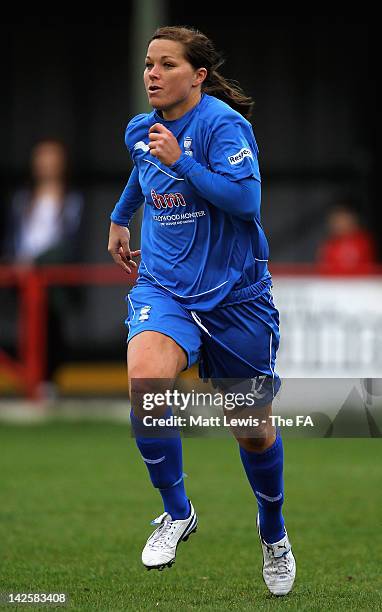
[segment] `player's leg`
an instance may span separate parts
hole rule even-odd
[[[179,430],[171,425],[156,427],[145,424],[145,417],[166,418],[172,415],[171,406],[156,406],[148,412],[145,408],[144,399],[148,397],[153,400],[153,395],[171,390],[178,374],[189,366],[196,360],[199,349],[200,337],[199,333],[189,316],[178,304],[154,288],[146,287],[136,287],[129,296],[129,315],[127,321],[129,328],[127,363],[128,367],[129,388],[132,406],[131,421],[138,448],[148,470],[153,486],[159,490],[164,504],[164,512],[153,523],[159,526],[149,538],[142,552],[142,561],[148,569],[161,569],[174,563],[178,541],[187,539],[189,534],[196,529],[197,516],[186,494],[183,479],[182,448]]]
[[[158,489],[161,494],[164,505],[164,511],[170,513],[173,519],[185,519],[189,514],[189,504],[184,485],[183,475],[181,439],[177,428],[171,426],[158,428],[144,425],[144,417],[166,418],[172,415],[171,406],[158,406],[149,411],[144,409],[144,396],[151,397],[158,393],[165,393],[166,389],[172,390],[173,384],[179,373],[187,367],[187,357],[183,349],[170,337],[156,331],[143,331],[131,339],[128,345],[128,371],[129,389],[131,401],[131,421],[134,431],[137,445],[149,472],[153,486]]]
[[[251,416],[259,422],[258,426],[245,429],[241,427],[231,428],[239,444],[240,456],[248,478],[257,500],[259,509],[261,530],[267,542],[277,542],[284,534],[284,522],[281,510],[284,498],[283,489],[283,450],[280,432],[277,432],[270,419],[273,396],[279,387],[279,379],[274,370],[276,354],[279,342],[278,314],[268,293],[248,301],[224,305],[209,313],[198,313],[197,316],[210,335],[204,332],[202,358],[209,377],[217,379],[226,390],[232,393],[253,391],[257,398],[255,406],[240,409],[240,416]]]
[[[263,574],[268,586],[273,593],[284,594],[292,588],[295,571],[294,560],[286,534],[282,512],[284,497],[283,468],[283,447],[280,432],[274,428],[270,419],[273,397],[279,386],[279,379],[275,372],[275,359],[279,341],[278,313],[274,306],[270,293],[266,292],[255,299],[218,308],[211,313],[198,313],[201,323],[210,334],[203,333],[203,347],[204,375],[218,380],[229,392],[254,390],[258,398],[255,407],[240,409],[240,416],[251,415],[259,420],[259,425],[251,428],[231,428],[239,444],[240,457],[248,479],[257,501],[259,524],[264,557],[264,567]],[[276,571],[276,584],[272,578],[274,571],[274,555],[280,552],[288,557],[275,562],[283,569],[285,561],[288,567],[285,573]],[[268,557],[272,554],[271,565]]]
[[[241,423],[246,419],[250,422],[249,416],[256,420],[256,425],[240,426],[235,425],[230,427],[231,431],[239,443],[240,457],[248,479],[257,501],[262,534],[268,543],[278,542],[284,536],[285,530],[282,509],[284,497],[283,468],[283,449],[281,436],[279,430],[272,426],[270,417],[272,413],[272,407],[271,402],[254,408],[243,408],[239,411],[225,410],[226,420],[241,418]]]

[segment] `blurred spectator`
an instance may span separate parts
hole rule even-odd
[[[28,185],[15,193],[12,199],[6,230],[4,251],[1,258],[4,263],[31,265],[72,263],[80,259],[80,232],[83,207],[83,199],[81,194],[69,187],[68,158],[65,146],[57,140],[42,140],[34,146],[31,156],[31,177]],[[65,350],[65,339],[64,322],[70,308],[78,303],[81,293],[75,288],[62,288],[54,287],[49,290],[48,335],[48,378],[50,379],[55,368],[61,363]]]
[[[318,248],[317,261],[320,271],[335,274],[358,273],[366,273],[371,271],[376,263],[376,246],[371,233],[362,227],[358,213],[355,206],[345,200],[340,202],[331,208],[327,217],[328,236]]]
[[[3,259],[13,263],[61,263],[74,261],[78,258],[79,230],[83,206],[82,198],[80,194],[69,189],[68,182],[68,163],[66,150],[63,144],[54,140],[40,141],[34,148],[31,157],[31,181],[28,188],[17,191],[13,198],[5,241],[5,250]]]

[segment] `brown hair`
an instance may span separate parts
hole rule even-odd
[[[253,103],[253,99],[245,94],[237,82],[224,78],[218,71],[224,62],[223,58],[215,49],[213,42],[205,35],[196,29],[190,27],[180,26],[166,26],[157,29],[149,41],[150,42],[156,39],[164,39],[182,43],[184,47],[186,60],[196,69],[203,67],[207,69],[207,75],[205,80],[202,84],[202,91],[208,94],[214,95],[230,105],[233,108],[244,116],[249,119],[252,113]]]

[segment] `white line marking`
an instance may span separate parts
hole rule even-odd
[[[275,374],[271,364],[272,360],[272,341],[273,335],[271,331],[270,338],[270,369],[272,373],[272,393],[273,399],[275,395],[274,392],[274,380]]]
[[[258,495],[262,498],[268,501],[273,502],[279,501],[282,497],[282,493],[274,497],[268,496],[258,491],[256,491],[257,496]]]
[[[128,299],[131,305],[131,307],[133,311],[133,316],[132,318],[136,317],[135,316],[135,310],[130,297],[130,294],[128,294]],[[130,323],[130,322],[128,322],[129,331],[129,335],[131,330]]]
[[[164,456],[158,459],[148,459],[142,456],[143,459],[146,463],[151,464],[156,464],[161,462],[165,460],[166,457]]]
[[[185,181],[183,180],[185,179],[176,177],[168,173],[162,169],[155,163],[149,160],[145,159],[142,160],[145,161],[145,162],[153,165],[159,170],[171,178],[175,180],[181,181]]]
[[[200,319],[198,315],[193,311],[191,311],[191,314],[193,318],[199,327],[200,326],[211,338],[211,335],[207,328],[202,324]]]

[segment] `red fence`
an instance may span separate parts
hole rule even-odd
[[[136,273],[128,275],[115,265],[66,265],[64,266],[24,267],[10,266],[0,266],[0,287],[11,286],[16,286],[19,292],[18,335],[17,359],[12,359],[0,346],[0,368],[4,370],[23,387],[26,396],[32,399],[38,399],[40,384],[45,379],[47,352],[46,354],[47,338],[47,287],[54,285],[66,286],[75,285],[124,285],[128,286],[135,283]]]
[[[136,273],[128,275],[114,264],[108,265],[87,264],[81,265],[48,266],[38,267],[0,266],[0,287],[14,286],[19,290],[18,340],[18,358],[13,360],[0,346],[0,368],[5,371],[23,387],[26,396],[32,399],[38,399],[40,384],[45,378],[46,367],[47,325],[47,287],[54,285],[66,286],[81,285],[123,285],[127,287],[135,283]],[[271,266],[271,272],[275,275],[294,276],[332,275],[330,270],[323,270],[309,264],[288,265],[278,264]],[[356,272],[352,272],[350,276],[370,276],[382,274],[382,266],[372,267],[359,267]]]

